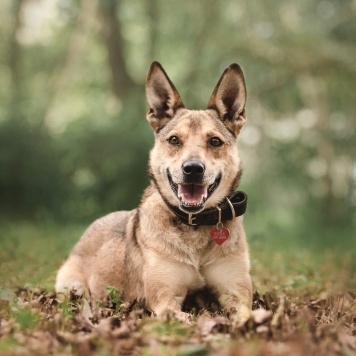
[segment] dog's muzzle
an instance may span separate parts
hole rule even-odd
[[[171,188],[179,200],[181,210],[190,213],[198,213],[204,209],[206,201],[220,183],[221,175],[218,176],[212,184],[208,185],[203,183],[203,180],[205,171],[205,167],[203,163],[199,161],[187,161],[182,164],[183,182],[181,183],[175,183],[172,179],[171,173],[167,170],[167,175]]]

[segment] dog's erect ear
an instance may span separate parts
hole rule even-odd
[[[213,109],[217,111],[221,120],[222,120],[228,129],[237,135],[246,121],[245,106],[247,96],[245,82],[242,70],[238,64],[232,64],[225,70],[220,79],[213,92],[208,105],[208,109]]]
[[[147,100],[149,107],[147,115],[147,119],[156,133],[173,117],[176,110],[184,106],[180,97],[176,89],[161,65],[157,62],[152,62],[146,81],[146,85],[145,87]]]

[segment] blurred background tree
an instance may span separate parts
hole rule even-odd
[[[239,63],[245,72],[248,90],[248,121],[241,134],[239,141],[245,172],[241,186],[250,196],[249,214],[246,219],[252,238],[270,235],[293,236],[305,241],[354,237],[356,221],[356,143],[355,136],[356,46],[355,0],[248,1],[226,0],[185,1],[135,0],[2,0],[0,6],[0,207],[2,217],[40,219],[49,218],[87,221],[114,210],[135,208],[148,181],[146,172],[148,152],[153,143],[153,135],[145,119],[144,80],[151,62],[156,59],[161,62],[178,89],[186,106],[190,108],[205,108],[211,93],[223,69],[233,62]]]

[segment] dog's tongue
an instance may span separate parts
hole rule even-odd
[[[198,204],[202,201],[203,197],[207,198],[207,186],[190,184],[189,185],[185,185],[179,184],[178,187],[178,197],[181,197],[184,202],[190,204]]]

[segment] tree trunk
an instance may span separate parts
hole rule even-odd
[[[23,0],[13,0],[12,7],[12,12],[13,16],[12,27],[9,36],[9,58],[8,60],[11,77],[11,89],[12,93],[11,98],[15,103],[21,96],[21,78],[20,67],[21,57],[20,46],[17,40],[17,34],[21,26],[20,18],[22,6],[24,2]]]
[[[131,78],[128,74],[126,69],[123,50],[124,46],[124,41],[121,34],[121,25],[117,17],[117,14],[120,9],[119,4],[116,0],[101,0],[99,3],[99,11],[102,24],[102,34],[106,48],[108,57],[108,62],[111,72],[112,86],[114,95],[121,101],[135,85]]]
[[[327,84],[321,80],[316,78],[309,74],[298,79],[299,88],[300,88],[303,99],[307,106],[313,109],[317,116],[317,122],[316,129],[319,135],[318,150],[319,157],[326,163],[326,170],[325,174],[322,178],[325,187],[324,202],[324,217],[326,221],[334,221],[341,217],[342,213],[342,209],[340,209],[340,205],[333,191],[333,177],[335,176],[335,172],[333,172],[333,164],[337,158],[336,157],[335,150],[330,138],[331,137],[328,123],[331,114],[330,101],[327,96]]]

